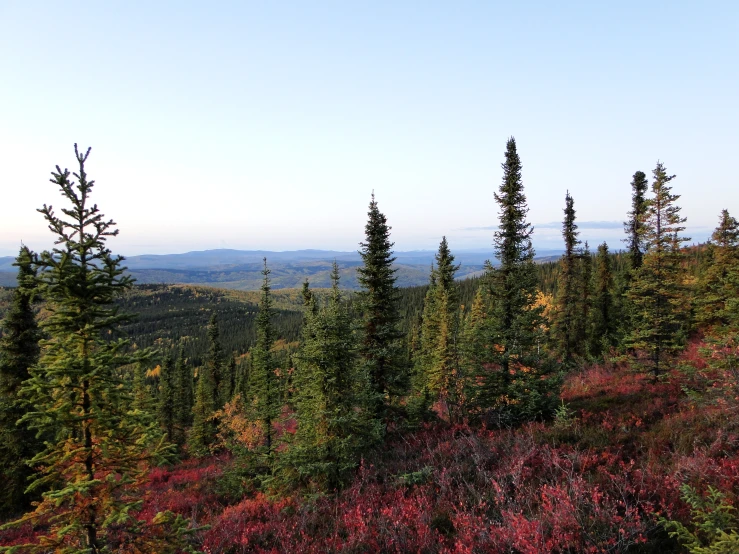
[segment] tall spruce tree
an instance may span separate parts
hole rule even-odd
[[[593,259],[587,240],[583,249],[578,261],[578,287],[579,291],[578,308],[579,316],[575,327],[577,351],[581,356],[585,356],[588,351],[588,345],[590,338],[590,331],[589,322],[591,322],[593,278]]]
[[[193,378],[192,371],[185,359],[183,350],[180,348],[174,370],[176,387],[175,392],[175,425],[176,429],[175,442],[178,446],[182,447],[186,441],[186,430],[192,424],[193,406]]]
[[[732,301],[739,297],[739,281],[737,277],[737,270],[739,266],[739,222],[724,209],[721,213],[719,219],[719,224],[712,234],[709,245],[710,263],[699,282],[699,293],[696,300],[698,323],[706,327],[719,329],[724,328],[736,317],[736,307],[732,305]]]
[[[611,258],[607,245],[604,241],[598,248],[596,259],[595,287],[590,326],[590,353],[594,356],[599,356],[608,348],[616,345],[616,335],[617,325],[613,295],[613,289],[614,285]]]
[[[90,150],[82,155],[74,145],[79,169],[74,183],[68,170],[56,167],[52,180],[72,207],[62,209],[61,218],[47,205],[40,209],[55,237],[56,248],[40,255],[38,281],[48,314],[42,325],[49,338],[43,341],[40,361],[30,369],[30,377],[21,390],[33,408],[22,420],[47,437],[44,450],[30,461],[38,471],[30,490],[46,489],[33,510],[15,523],[41,524],[36,543],[23,548],[30,552],[57,552],[97,554],[115,548],[108,531],[114,525],[116,538],[122,536],[143,551],[171,552],[182,548],[178,538],[184,530],[184,522],[178,517],[171,535],[145,539],[146,524],[132,516],[142,504],[140,490],[150,465],[164,460],[168,450],[156,423],[149,415],[132,409],[133,393],[125,369],[141,360],[146,353],[129,354],[130,341],[118,335],[119,325],[131,318],[114,304],[116,298],[131,286],[132,281],[121,266],[122,258],[113,256],[105,241],[118,233],[113,221],[104,219],[97,206],[89,201],[94,182],[88,179],[85,166]]]
[[[215,442],[217,433],[217,425],[214,419],[214,415],[216,411],[216,389],[212,372],[205,366],[201,366],[198,371],[194,402],[192,410],[192,425],[188,439],[188,446],[191,453],[195,456],[207,456]]]
[[[207,371],[211,373],[214,386],[214,404],[217,409],[221,409],[228,400],[230,381],[225,375],[224,366],[225,359],[220,341],[220,333],[216,314],[213,314],[210,319],[207,331],[207,335],[209,347],[205,365]]]
[[[160,369],[159,380],[159,392],[157,406],[157,412],[159,423],[166,435],[167,439],[171,442],[175,442],[176,436],[175,430],[176,426],[176,378],[173,361],[169,356],[163,362]]]
[[[560,271],[557,294],[557,314],[553,331],[559,352],[566,367],[572,367],[574,360],[574,356],[582,354],[581,333],[579,327],[582,321],[582,316],[580,308],[582,295],[580,275],[578,271],[580,252],[578,247],[580,243],[575,218],[574,201],[568,190],[566,194],[562,232],[565,246],[565,250],[560,263]]]
[[[627,342],[634,350],[647,353],[646,365],[655,379],[659,376],[666,362],[679,349],[688,314],[686,294],[681,267],[683,256],[681,244],[689,239],[679,235],[684,229],[685,218],[680,216],[680,207],[676,205],[679,195],[672,194],[670,183],[675,177],[667,174],[663,164],[658,162],[653,174],[652,196],[649,200],[644,225],[644,242],[646,250],[641,267],[637,270],[628,293],[628,298],[633,310],[632,323],[633,327]]]
[[[36,320],[33,307],[36,285],[35,254],[23,245],[14,264],[18,268],[17,287],[13,290],[11,304],[2,324],[2,335],[0,339],[0,478],[4,485],[0,490],[0,514],[14,514],[27,507],[30,497],[24,494],[32,469],[24,462],[31,459],[40,451],[42,446],[26,423],[17,424],[30,407],[23,404],[18,396],[22,383],[30,377],[29,369],[37,363],[39,355],[39,341],[41,336]]]
[[[363,338],[360,347],[360,355],[366,366],[370,379],[370,385],[375,397],[375,414],[378,418],[387,420],[397,399],[408,391],[408,377],[401,349],[401,341],[402,335],[398,327],[399,319],[398,304],[399,294],[396,284],[396,270],[391,267],[396,258],[391,254],[393,244],[390,240],[390,228],[387,224],[387,219],[379,210],[373,192],[369,206],[368,221],[365,227],[365,242],[360,243],[363,265],[357,269],[358,279],[361,289],[359,296],[363,322]]]
[[[496,268],[489,266],[485,280],[490,314],[486,324],[487,346],[485,353],[486,362],[477,367],[478,377],[477,403],[482,411],[492,408],[507,410],[514,418],[532,418],[551,408],[553,381],[542,378],[547,369],[539,349],[542,339],[542,306],[536,306],[537,278],[531,239],[533,228],[526,220],[528,209],[522,183],[521,166],[515,140],[512,136],[507,142],[502,183],[495,197],[500,209],[498,229],[495,233],[495,251],[499,264]]]
[[[265,257],[262,273],[264,279],[261,288],[261,296],[256,324],[257,330],[256,343],[251,352],[252,364],[250,377],[255,419],[260,422],[264,439],[264,451],[266,464],[271,465],[274,451],[276,444],[274,433],[274,425],[278,419],[280,412],[280,395],[278,378],[275,372],[276,364],[272,350],[274,339],[274,333],[272,321],[274,314],[269,275],[270,271]]]
[[[645,250],[645,220],[648,204],[646,195],[649,185],[645,172],[637,171],[633,176],[631,184],[632,190],[632,205],[631,209],[628,213],[628,219],[624,224],[624,230],[627,236],[626,241],[631,270],[636,271],[641,267]]]
[[[449,249],[446,237],[443,237],[435,257],[436,265],[432,267],[429,287],[424,302],[420,334],[420,347],[415,365],[416,394],[431,400],[444,399],[450,410],[450,416],[456,414],[460,396],[461,381],[458,346],[459,321],[458,314],[458,292],[454,278],[459,266],[454,264],[454,258]]]
[[[286,472],[305,486],[316,487],[322,490],[333,490],[343,483],[357,465],[362,451],[378,438],[378,427],[372,418],[367,401],[368,379],[358,362],[356,337],[350,315],[340,292],[338,266],[334,262],[331,295],[326,306],[318,308],[312,295],[306,297],[305,323],[302,334],[300,350],[296,357],[296,399],[298,428],[288,454]]]

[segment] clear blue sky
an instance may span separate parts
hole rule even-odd
[[[117,220],[121,233],[110,246],[122,254],[178,252],[218,247],[281,250],[303,248],[354,250],[361,239],[371,190],[391,223],[397,250],[433,249],[446,234],[453,249],[489,247],[498,215],[492,192],[499,186],[506,138],[516,136],[538,249],[561,246],[558,226],[567,189],[573,195],[583,238],[619,247],[620,225],[629,207],[631,175],[638,169],[650,174],[659,158],[677,178],[672,182],[688,221],[688,235],[704,241],[723,207],[739,217],[739,2],[223,2],[0,2],[0,158],[3,172],[0,199],[0,255],[16,254],[21,240],[37,250],[51,245],[51,236],[36,209],[45,202],[60,206],[61,198],[47,177],[55,164],[72,167],[74,142],[94,147],[87,169],[97,182],[94,198],[105,214]]]

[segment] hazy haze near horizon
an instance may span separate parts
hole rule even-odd
[[[0,18],[6,23],[0,41],[0,116],[0,153],[4,171],[0,205],[0,256],[16,254],[21,240],[36,250],[51,247],[51,235],[37,209],[45,203],[62,208],[61,197],[47,178],[55,164],[74,169],[72,143],[94,147],[87,170],[97,183],[93,198],[122,231],[110,248],[127,255],[183,252],[215,248],[286,250],[311,248],[350,251],[362,240],[371,190],[389,221],[397,250],[434,249],[444,234],[453,249],[490,248],[498,211],[492,195],[499,185],[506,137],[517,137],[537,249],[560,248],[559,226],[566,189],[573,195],[582,238],[620,248],[621,224],[629,207],[631,174],[640,169],[650,176],[658,158],[666,165],[688,221],[686,234],[701,242],[709,235],[722,208],[739,215],[739,184],[732,163],[739,148],[738,72],[734,69],[739,51],[739,3],[725,1],[701,3],[546,3],[451,5],[419,3],[223,3],[213,5],[178,3],[0,3]]]

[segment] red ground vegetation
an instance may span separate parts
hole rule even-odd
[[[561,395],[566,407],[554,421],[531,423],[515,429],[485,429],[439,423],[394,438],[379,452],[364,461],[351,485],[339,493],[319,497],[270,499],[259,492],[237,500],[225,493],[219,478],[232,461],[228,456],[188,462],[152,471],[141,518],[151,518],[156,511],[171,510],[211,527],[201,533],[202,549],[211,554],[259,552],[391,552],[518,553],[679,552],[679,548],[658,523],[659,515],[688,522],[690,512],[680,498],[679,486],[685,482],[703,491],[710,485],[722,490],[733,504],[739,494],[739,424],[733,403],[688,391],[715,387],[721,376],[706,377],[703,346],[693,342],[677,366],[689,367],[690,371],[672,370],[664,381],[657,382],[617,364],[593,366],[568,377]],[[2,545],[19,538],[5,531]]]

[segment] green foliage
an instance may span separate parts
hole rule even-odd
[[[214,397],[213,401],[216,409],[220,409],[231,398],[227,398],[230,394],[230,379],[224,379],[224,356],[222,347],[220,341],[220,336],[217,316],[213,314],[209,322],[207,334],[209,347],[204,370],[210,372],[214,386]]]
[[[206,367],[200,368],[197,380],[193,410],[192,427],[189,434],[188,445],[191,453],[196,456],[204,456],[209,454],[215,442],[217,431],[217,425],[214,419],[214,415],[216,411],[216,389],[212,372]]]
[[[407,392],[408,384],[407,373],[402,355],[401,344],[402,335],[398,327],[399,320],[398,307],[399,294],[396,286],[395,270],[391,267],[395,259],[391,251],[393,244],[390,240],[390,228],[387,224],[387,218],[379,211],[373,192],[368,214],[368,221],[365,227],[365,242],[361,243],[361,255],[364,265],[357,269],[359,282],[362,290],[358,295],[359,306],[362,313],[363,335],[359,353],[365,364],[374,398],[374,413],[378,418],[385,419],[389,418],[389,410],[397,404],[397,399]]]
[[[614,300],[614,281],[612,269],[612,259],[609,253],[607,245],[604,241],[598,248],[596,259],[596,268],[593,304],[589,324],[590,331],[589,350],[593,356],[599,356],[609,348],[617,345],[617,331],[618,327],[616,302]]]
[[[703,326],[723,328],[735,321],[739,312],[739,253],[739,224],[735,218],[729,215],[728,210],[722,210],[717,228],[713,232],[709,246],[709,257],[708,266],[699,281],[699,293],[696,300],[696,306],[697,322]]]
[[[463,383],[458,349],[459,329],[459,315],[457,285],[454,278],[459,265],[455,265],[445,237],[443,237],[436,255],[436,268],[432,267],[429,285],[424,303],[419,336],[419,347],[415,353],[414,398],[416,411],[421,410],[417,415],[423,418],[422,411],[427,409],[431,402],[441,399],[448,406],[451,419],[460,418]]]
[[[129,340],[116,336],[120,324],[130,318],[114,305],[114,300],[132,284],[121,266],[122,258],[113,256],[105,244],[107,238],[118,234],[111,219],[106,221],[96,205],[91,206],[88,198],[95,182],[88,180],[84,165],[90,152],[81,155],[74,145],[79,168],[77,183],[70,180],[70,171],[56,168],[51,181],[58,186],[71,207],[62,209],[63,217],[58,217],[49,205],[40,210],[56,238],[54,251],[42,253],[39,260],[38,283],[49,313],[42,326],[49,337],[43,341],[39,363],[30,368],[30,377],[20,390],[33,408],[21,420],[48,438],[44,450],[30,460],[38,472],[28,490],[42,490],[42,499],[35,508],[13,524],[29,522],[45,529],[36,545],[27,545],[23,550],[31,552],[97,553],[107,549],[111,530],[134,541],[141,524],[131,515],[142,503],[137,489],[145,480],[148,467],[164,460],[170,450],[153,419],[147,414],[133,408],[134,399],[126,369],[146,358],[146,352],[129,354]]]
[[[252,360],[252,365],[250,377],[250,392],[253,398],[254,416],[261,426],[264,439],[264,458],[267,465],[271,465],[276,444],[274,433],[274,424],[280,415],[280,394],[278,378],[275,372],[276,365],[272,350],[274,339],[274,332],[272,324],[273,312],[268,266],[265,257],[263,271],[263,282],[261,290],[261,298],[257,323],[257,341],[251,352]]]
[[[690,554],[734,554],[739,551],[739,521],[735,514],[735,508],[726,502],[725,495],[710,485],[704,498],[691,486],[684,484],[681,488],[682,498],[691,508],[692,521],[689,528],[678,521],[671,521],[661,517],[660,521],[665,528],[672,529],[669,533],[670,537],[677,538],[687,549]]]
[[[368,395],[368,377],[358,359],[356,336],[350,316],[338,286],[339,278],[338,266],[334,267],[332,293],[328,305],[318,308],[313,297],[306,295],[305,322],[301,347],[296,357],[295,380],[298,427],[289,449],[281,462],[283,479],[292,479],[307,487],[322,490],[333,490],[344,484],[358,464],[360,455],[379,440],[380,429],[372,413]]]
[[[503,181],[495,197],[500,207],[499,228],[495,235],[496,256],[501,264],[495,268],[489,266],[483,284],[482,300],[485,304],[485,319],[477,324],[472,340],[474,344],[470,349],[475,354],[468,358],[474,362],[473,374],[475,400],[478,409],[484,412],[491,409],[505,412],[515,419],[529,419],[551,410],[556,388],[553,381],[543,377],[552,370],[544,358],[541,349],[543,341],[543,307],[536,304],[537,276],[533,261],[534,251],[531,243],[532,227],[526,220],[528,210],[521,177],[521,163],[517,152],[515,139],[508,140],[505,156]]]
[[[565,252],[561,258],[559,281],[558,286],[556,319],[552,328],[552,334],[557,344],[557,349],[561,354],[565,366],[570,367],[574,364],[574,356],[582,356],[583,352],[582,330],[580,329],[582,320],[581,306],[582,290],[582,280],[578,271],[579,243],[577,227],[575,220],[574,200],[568,191],[565,200],[564,217],[562,229],[562,234],[565,245]]]
[[[159,392],[157,408],[157,412],[159,423],[166,435],[167,439],[171,442],[175,442],[175,417],[176,407],[175,403],[176,389],[175,376],[172,358],[166,358],[161,367],[159,378]]]
[[[627,236],[626,242],[631,271],[636,271],[641,267],[646,246],[644,241],[645,239],[645,219],[648,204],[645,195],[648,189],[648,181],[645,173],[641,171],[637,171],[633,176],[631,184],[632,190],[632,207],[628,214],[628,219],[624,224],[624,230]]]
[[[182,446],[185,444],[186,434],[186,429],[190,426],[192,422],[194,398],[192,370],[185,360],[183,352],[180,351],[174,368],[176,389],[175,387],[175,408],[174,412],[175,426],[175,436],[174,440],[177,445]]]
[[[22,384],[29,376],[29,369],[38,361],[40,333],[33,308],[36,285],[35,254],[23,245],[14,265],[18,266],[18,286],[13,290],[11,305],[2,324],[2,335],[0,339],[0,478],[4,485],[0,490],[0,514],[13,514],[28,506],[29,497],[24,494],[27,480],[32,473],[25,461],[34,457],[41,449],[41,445],[26,423],[17,423],[30,408],[17,397]]]
[[[669,184],[675,176],[668,176],[663,165],[659,162],[653,172],[652,196],[649,200],[643,226],[643,238],[646,250],[642,265],[635,273],[627,295],[632,309],[632,329],[627,341],[633,349],[647,353],[646,365],[656,379],[667,360],[679,350],[686,328],[687,301],[682,268],[683,253],[680,244],[690,239],[680,236],[686,218],[680,217],[680,207],[675,204],[680,196],[672,194]]]

